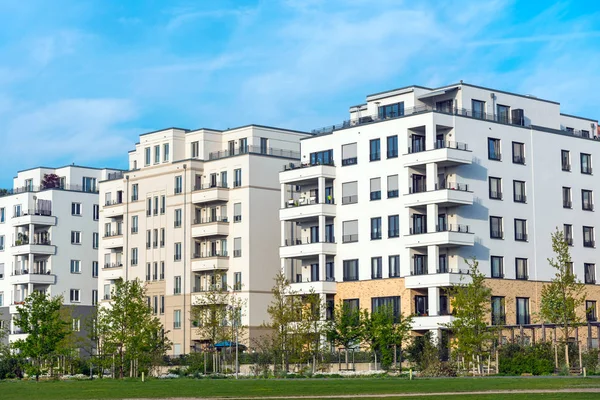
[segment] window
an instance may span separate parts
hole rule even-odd
[[[581,173],[586,174],[592,174],[592,163],[591,154],[582,153],[580,154],[581,164]]]
[[[234,187],[241,187],[242,185],[242,170],[238,168],[239,169],[234,169]]]
[[[563,171],[571,171],[570,151],[566,150],[561,150],[561,167]]]
[[[176,228],[180,228],[182,225],[182,209],[179,208],[174,210],[174,227]]]
[[[159,279],[161,280],[164,280],[165,278],[165,262],[163,261],[161,261],[160,266],[160,275]]]
[[[516,325],[526,325],[530,323],[529,302],[529,298],[516,297]]]
[[[585,304],[586,314],[586,320],[592,322],[597,321],[597,310],[596,301],[594,301],[586,300]]]
[[[221,179],[221,187],[225,188],[228,187],[227,171],[222,171],[220,175]]]
[[[70,302],[75,303],[79,303],[80,301],[80,290],[78,289],[70,289]]]
[[[98,261],[92,261],[92,276],[93,278],[97,278],[98,276]]]
[[[394,158],[398,157],[398,139],[397,135],[393,135],[395,136],[388,136],[387,139],[387,158]]]
[[[151,216],[152,214],[152,198],[148,196],[147,201],[146,214],[147,216]]]
[[[491,160],[501,161],[500,139],[490,138],[488,138],[488,158]]]
[[[84,192],[97,192],[97,180],[96,178],[88,177],[83,177],[82,180],[82,187]]]
[[[572,208],[571,193],[571,188],[569,187],[562,187],[563,209],[564,208],[568,208],[568,209]]]
[[[381,178],[374,178],[370,179],[370,200],[380,200],[381,198]]]
[[[237,222],[241,222],[242,218],[242,216],[241,203],[234,203],[234,223]]]
[[[400,275],[400,260],[399,255],[393,255],[388,257],[389,275],[390,278],[395,277],[399,277]]]
[[[81,203],[77,203],[73,202],[71,206],[71,212],[73,216],[81,216],[82,214],[82,207]]]
[[[390,198],[395,198],[399,197],[398,182],[398,175],[392,175],[387,177],[387,197]]]
[[[160,146],[158,145],[156,146],[154,146],[154,163],[156,164],[160,163]]]
[[[160,246],[162,249],[165,245],[165,240],[166,232],[165,228],[161,228],[160,231]]]
[[[92,292],[92,298],[91,302],[92,306],[94,306],[98,304],[98,290],[93,289]]]
[[[522,219],[515,219],[514,222],[515,236],[515,240],[518,241],[527,241],[528,237],[527,236],[527,221]]]
[[[267,154],[268,152],[268,139],[266,138],[262,138],[261,136],[260,141],[260,153],[263,154]]]
[[[6,236],[2,235],[0,237],[0,251],[4,251],[5,247],[5,237]]]
[[[359,264],[358,259],[354,259],[352,260],[344,260],[343,263],[343,281],[357,281],[358,279],[358,268]]]
[[[472,100],[472,115],[474,118],[485,119],[485,102],[477,100]]]
[[[525,258],[516,258],[515,260],[516,272],[516,279],[521,280],[527,280],[528,278],[528,260]]]
[[[497,107],[497,121],[503,123],[508,124],[510,121],[510,107],[508,106],[498,104]]]
[[[147,230],[146,241],[146,248],[149,249],[151,248],[151,230]]]
[[[397,103],[386,105],[378,107],[378,115],[379,119],[384,119],[398,117],[404,115],[404,102]]]
[[[157,279],[158,281],[158,262],[154,262],[153,265],[153,270],[152,279],[156,281]]]
[[[491,256],[491,277],[494,278],[503,278],[504,276],[503,263],[503,257],[499,256]]]
[[[388,216],[388,238],[394,238],[399,237],[399,215],[390,215],[392,216]]]
[[[174,276],[174,294],[176,295],[181,294],[181,285],[182,279],[181,281],[181,276]]]
[[[238,291],[240,291],[242,288],[242,273],[240,272],[235,272],[234,275],[234,285],[233,290]]]
[[[137,201],[139,198],[139,186],[136,182],[136,184],[132,184],[132,190],[131,201]]]
[[[98,204],[94,204],[93,207],[93,219],[94,221],[98,221],[99,219],[99,206]]]
[[[151,263],[149,262],[147,263],[146,264],[146,281],[150,281],[151,279]]]
[[[492,325],[506,325],[505,301],[505,297],[496,296],[492,296],[491,301],[491,310],[492,314],[491,317]]]
[[[138,249],[137,247],[131,249],[131,264],[134,266],[138,264]]]
[[[371,279],[381,279],[382,277],[382,257],[372,257],[371,260]]]
[[[380,139],[373,139],[371,140],[370,141],[370,161],[377,161],[381,159],[380,148]]]
[[[6,215],[5,208],[3,207],[1,208],[0,209],[0,223],[4,223],[6,219]]]
[[[342,145],[342,166],[346,166],[353,165],[357,164],[357,143],[352,143],[348,144]]]
[[[138,233],[139,226],[138,225],[138,216],[132,216],[131,223],[131,233],[134,234]]]
[[[501,217],[494,216],[490,216],[490,237],[496,239],[503,239],[503,218]]]
[[[181,194],[182,192],[182,177],[183,176],[179,175],[175,177],[175,181],[174,194]]]
[[[99,243],[99,234],[97,232],[93,232],[92,236],[93,240],[92,241],[93,249],[98,249]]]
[[[151,149],[150,147],[146,147],[145,150],[145,166],[149,166],[151,162]]]
[[[240,237],[236,237],[238,238],[234,238],[234,252],[233,256],[236,257],[241,257],[242,253],[242,238]]]
[[[352,182],[342,183],[342,204],[352,204],[357,203],[358,199],[358,185],[356,181]]]
[[[79,231],[71,231],[71,244],[81,244],[81,232]]]
[[[174,245],[174,261],[181,261],[182,254],[181,253],[182,245],[181,247],[181,242],[176,242]]]
[[[593,202],[593,198],[592,191],[590,190],[583,190],[581,191],[582,195],[582,208],[583,210],[592,211],[594,210]]]
[[[70,263],[70,269],[71,273],[81,273],[81,264],[80,260],[71,260]]]
[[[158,296],[153,296],[153,309],[152,311],[155,316],[158,312]]]
[[[165,297],[164,295],[160,295],[160,311],[159,309],[160,314],[164,314],[165,306]]]
[[[333,165],[333,151],[334,150],[330,149],[328,150],[310,153],[310,164],[313,165]]]
[[[489,198],[491,199],[502,200],[502,182],[501,178],[493,177],[489,177]]]
[[[3,305],[4,293],[2,292],[0,292],[0,306],[1,308],[4,304]],[[2,328],[1,326],[0,329]]]
[[[343,232],[342,243],[358,242],[358,220],[353,220],[351,221],[343,221],[342,226]]]
[[[513,196],[514,202],[523,203],[527,202],[526,201],[525,186],[525,182],[523,181],[514,180],[513,183]]]
[[[163,162],[167,162],[169,161],[170,153],[169,155],[170,146],[168,143],[164,143],[166,144],[163,144]]]
[[[73,318],[72,321],[72,330],[75,332],[79,332],[81,328],[81,320],[78,318]]]
[[[181,327],[181,310],[174,310],[174,329],[180,329]]]
[[[379,310],[387,312],[388,310],[392,313],[395,323],[400,322],[400,296],[392,296],[390,297],[379,297],[371,298],[371,305],[372,313],[378,312]]]
[[[583,229],[583,243],[584,247],[588,247],[591,248],[595,247],[594,232],[594,228],[589,226],[584,226]]]
[[[574,242],[573,239],[573,229],[571,224],[564,224],[563,227],[563,233],[565,242],[570,246],[572,246]]]
[[[160,215],[161,214],[165,214],[166,208],[166,197],[165,195],[161,195]]]
[[[595,264],[591,263],[584,263],[584,273],[585,283],[588,284],[594,284],[596,283],[595,276]]]
[[[199,157],[199,142],[197,141],[191,143],[191,156],[192,158],[196,158]]]
[[[516,164],[525,164],[525,162],[524,143],[514,142],[512,142],[513,159],[513,163]]]
[[[382,238],[381,225],[381,217],[377,217],[375,218],[371,218],[371,240],[377,240]]]

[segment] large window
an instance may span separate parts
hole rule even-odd
[[[500,139],[492,138],[488,138],[488,157],[490,160],[494,160],[501,161],[501,150],[500,143],[501,145]]]
[[[342,236],[343,234],[342,241],[343,243],[356,242],[358,241],[358,220],[353,220],[349,221],[343,221],[342,226],[342,231],[343,229]]]
[[[502,182],[501,178],[493,177],[489,177],[489,198],[491,199],[502,200]]]
[[[395,277],[399,277],[400,275],[400,260],[399,255],[393,255],[388,257],[389,271],[389,276],[390,278]]]
[[[390,312],[392,313],[395,323],[400,322],[400,296],[392,296],[388,297],[377,297],[371,298],[371,310],[373,314],[379,311]]]
[[[594,210],[593,201],[593,194],[591,190],[585,190],[585,189],[581,191],[582,197],[582,208],[583,210],[592,211]]]
[[[334,150],[330,149],[328,150],[310,153],[310,164],[313,165],[333,165],[333,151]]]
[[[515,240],[518,241],[527,241],[528,237],[527,236],[527,221],[523,219],[515,219],[514,222],[515,236]]]
[[[525,186],[525,181],[514,180],[513,183],[513,196],[514,202],[523,203],[527,202],[526,201]]]
[[[491,277],[494,278],[503,278],[504,276],[503,256],[491,256]]]
[[[472,115],[474,118],[485,119],[485,102],[473,99],[472,102]]]
[[[382,222],[381,217],[374,217],[376,218],[371,218],[371,240],[377,240],[382,238],[382,232],[381,228],[382,226]]]
[[[181,242],[177,242],[175,243],[174,244],[174,261],[181,261],[182,255],[182,247]]]
[[[355,281],[359,279],[358,270],[359,266],[359,262],[357,258],[352,260],[344,260],[343,263],[343,281]]]
[[[370,200],[380,200],[381,198],[381,178],[374,178],[370,179]]]
[[[512,142],[513,159],[513,163],[518,164],[525,164],[525,160],[524,143],[514,142]]]
[[[567,150],[561,150],[561,167],[563,171],[571,171],[571,167],[570,152]]]
[[[154,163],[156,164],[160,163],[160,146],[158,145],[156,146],[154,146]]]
[[[404,102],[397,103],[386,105],[378,107],[378,115],[379,119],[393,118],[404,115]]]
[[[573,229],[571,224],[564,224],[563,227],[563,231],[564,239],[569,246],[572,246],[574,242],[573,237]]]
[[[342,145],[342,166],[354,165],[357,164],[357,143],[352,143],[348,144]]]
[[[242,170],[240,169],[235,169],[234,172],[234,187],[241,187],[242,185]]]
[[[145,153],[144,164],[145,166],[149,166],[151,162],[151,149],[150,147],[146,147],[145,149]]]
[[[510,121],[510,107],[505,105],[502,105],[498,104],[497,107],[497,121],[503,123],[508,124]]]
[[[582,153],[580,154],[581,164],[581,173],[586,174],[592,174],[592,157],[590,154]]]
[[[371,140],[370,141],[370,158],[369,156],[370,161],[377,161],[381,159],[380,144],[380,139],[373,139]]]
[[[516,279],[521,280],[527,280],[528,278],[528,260],[525,258],[516,258],[515,261],[516,275]]]
[[[381,279],[382,277],[382,257],[372,257],[371,260],[371,279]]]
[[[174,310],[174,329],[180,329],[181,327],[181,310]]]
[[[387,197],[390,198],[395,198],[399,197],[398,180],[398,175],[392,175],[387,177]]]
[[[496,239],[503,239],[503,218],[501,217],[494,216],[490,216],[490,237]]]
[[[388,216],[388,237],[391,238],[399,237],[399,215],[392,215]]]
[[[529,300],[529,298],[516,297],[516,325],[526,325],[530,323]]]
[[[570,187],[562,187],[562,192],[563,208],[568,208],[568,209],[572,208],[572,204],[571,189]]]
[[[492,296],[491,301],[492,325],[506,325],[505,302],[505,298],[498,296]]]
[[[596,301],[592,301],[586,300],[585,304],[586,312],[586,320],[592,322],[598,321],[597,320],[597,306]]]
[[[388,136],[387,139],[387,158],[394,158],[398,157],[398,139],[397,135],[393,135],[395,136]]]
[[[584,266],[584,271],[585,283],[588,284],[595,284],[596,281],[595,276],[595,264],[591,263],[585,263]]]
[[[350,182],[342,183],[342,204],[350,204],[357,203],[358,199],[358,182],[354,181],[355,182]]]
[[[183,193],[182,192],[182,176],[180,175],[175,177],[175,184],[174,193],[177,194]]]
[[[591,248],[595,247],[594,230],[594,228],[589,226],[584,226],[583,229],[583,243],[584,247],[588,247]]]
[[[234,252],[233,256],[236,257],[241,257],[242,253],[242,238],[240,237],[236,237],[238,238],[234,238]],[[318,236],[317,239],[318,241]]]

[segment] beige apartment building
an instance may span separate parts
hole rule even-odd
[[[100,226],[101,230],[99,288],[103,302],[109,305],[112,287],[117,279],[131,280],[137,278],[147,283],[147,293],[152,310],[161,320],[173,345],[171,355],[184,354],[199,348],[203,340],[191,319],[191,308],[208,289],[226,287],[244,302],[242,325],[247,327],[244,342],[260,335],[261,326],[268,318],[266,310],[271,298],[272,279],[280,270],[278,244],[280,236],[279,211],[280,192],[279,173],[283,166],[300,159],[300,139],[308,133],[253,125],[223,131],[207,129],[191,130],[171,128],[140,135],[140,140],[129,154],[129,170],[100,183]],[[219,282],[214,282],[215,272],[222,277]]]

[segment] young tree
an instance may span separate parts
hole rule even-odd
[[[34,290],[25,300],[23,305],[17,306],[18,315],[15,320],[15,325],[21,328],[22,332],[28,335],[25,339],[19,339],[13,345],[22,355],[30,360],[30,364],[26,368],[28,374],[33,375],[39,380],[39,376],[44,372],[43,363],[57,351],[61,343],[71,332],[71,327],[61,314],[61,308],[63,300],[62,296],[50,297],[43,293]]]
[[[485,276],[478,270],[478,261],[474,258],[465,262],[469,268],[470,283],[462,283],[453,285],[449,290],[454,318],[447,326],[452,332],[456,340],[456,354],[463,356],[467,367],[474,359],[480,374],[482,366],[480,361],[492,343],[495,336],[487,321],[491,307],[491,289],[485,285]]]
[[[362,335],[361,318],[361,314],[359,310],[351,307],[347,303],[341,302],[334,309],[333,319],[327,328],[326,334],[328,340],[336,345],[345,349],[345,355],[346,369],[349,369],[349,364],[348,349],[358,344]]]
[[[130,375],[137,376],[140,360],[143,367],[149,367],[151,359],[155,356],[163,356],[171,346],[170,341],[165,337],[160,320],[152,315],[152,311],[147,302],[145,288],[138,279],[131,281],[117,281],[111,296],[113,303],[99,309],[96,330],[99,340],[105,348],[113,349],[118,356],[117,363],[120,378],[123,378],[128,362],[130,366]]]
[[[296,334],[300,339],[300,348],[307,358],[312,360],[312,372],[316,374],[317,360],[319,355],[323,347],[323,340],[326,335],[325,317],[324,313],[326,306],[321,300],[321,296],[311,288],[310,292],[306,295],[300,296],[301,300],[302,313],[301,320],[296,325]]]
[[[52,173],[50,174],[44,174],[44,176],[41,185],[43,189],[53,188],[57,188],[60,187],[60,177],[57,175]]]
[[[564,238],[563,232],[558,229],[551,235],[553,251],[557,257],[548,259],[549,265],[556,270],[555,276],[550,283],[542,287],[539,316],[544,322],[557,324],[560,328],[562,332],[562,338],[565,344],[566,349],[565,354],[566,364],[569,368],[568,347],[568,340],[573,330],[579,324],[583,322],[582,315],[578,315],[577,309],[584,305],[586,294],[585,285],[577,280],[571,268],[571,258],[568,244]]]

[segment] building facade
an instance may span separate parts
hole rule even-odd
[[[72,307],[73,329],[84,335],[85,318],[91,311],[98,299],[98,248],[99,242],[98,225],[99,215],[98,182],[114,174],[119,174],[117,170],[88,168],[73,165],[59,168],[49,168],[41,167],[18,172],[13,183],[13,188],[0,191],[0,311],[2,320],[8,331],[8,340],[12,342],[25,336],[14,323],[18,305],[33,291],[40,291],[52,296],[63,295],[64,304]],[[49,175],[56,175],[56,180],[44,179]]]
[[[596,136],[598,121],[560,113],[560,103],[461,83],[439,88],[413,86],[367,96],[367,102],[350,108],[350,120],[313,132],[317,135],[301,141],[302,162],[281,172],[281,266],[297,292],[308,292],[313,287],[331,307],[339,301],[371,311],[382,305],[392,305],[396,313],[415,315],[413,327],[416,332],[432,331],[436,335],[452,318],[444,287],[469,280],[464,259],[476,257],[492,291],[490,323],[515,326],[533,324],[543,284],[551,280],[555,273],[546,260],[552,256],[551,235],[558,227],[570,245],[574,273],[586,284],[588,319],[595,321],[600,292],[596,282],[598,253],[595,235],[600,223],[595,206],[595,195],[600,193],[600,181],[594,177],[593,163],[600,161],[600,139]]]
[[[300,139],[308,133],[252,125],[223,131],[204,129],[194,131],[172,128],[141,135],[140,141],[129,154],[129,170],[122,176],[100,183],[101,211],[100,277],[99,282],[102,300],[109,304],[112,290],[117,279],[138,279],[146,283],[148,300],[154,314],[160,318],[173,345],[171,355],[185,354],[199,347],[207,338],[201,336],[192,319],[192,307],[202,301],[203,294],[216,288],[230,291],[244,303],[241,322],[246,328],[245,342],[261,334],[261,326],[267,319],[266,307],[270,302],[274,276],[279,272],[279,182],[278,173],[282,165],[299,160]]]

